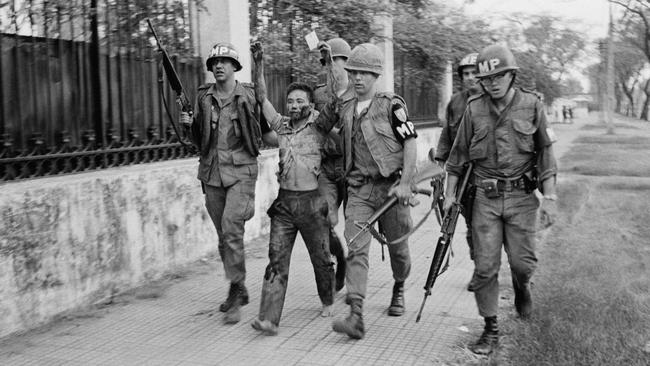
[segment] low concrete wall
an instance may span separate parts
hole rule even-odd
[[[197,159],[182,160],[129,167],[1,185],[0,210],[2,217],[0,224],[0,337],[35,327],[48,321],[58,314],[89,305],[112,294],[160,277],[164,272],[199,259],[217,248],[216,232],[204,206],[200,185],[196,178]],[[278,186],[275,174],[277,167],[277,149],[262,153],[256,192],[256,214],[246,225],[246,240],[268,233],[269,221],[266,211],[277,194]],[[419,131],[418,146],[419,161],[426,159],[427,150],[437,142],[440,129],[424,129]]]

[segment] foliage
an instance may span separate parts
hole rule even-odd
[[[518,85],[539,91],[544,94],[547,104],[562,94],[562,84],[569,66],[581,56],[586,45],[583,36],[574,30],[565,26],[560,18],[548,15],[534,16],[522,14],[515,14],[508,25],[504,26],[497,30],[497,37],[508,44],[512,49],[520,69],[517,78]]]
[[[650,62],[650,5],[647,0],[630,0],[626,1],[610,0],[611,3],[616,5],[624,10],[623,19],[619,22],[621,26],[618,31],[621,41],[638,49],[645,58],[645,61]],[[645,85],[641,88],[644,92],[646,96],[645,100],[641,109],[641,119],[648,120],[648,109],[650,105],[650,80],[646,80]]]
[[[308,49],[304,36],[314,29],[320,40],[326,40],[337,37],[343,38],[352,46],[369,41],[375,33],[371,26],[374,15],[378,14],[382,9],[379,1],[348,0],[344,1],[300,0],[264,0],[257,2],[250,2],[250,25],[252,38],[263,43],[265,48],[265,64],[268,70],[284,72],[293,80],[300,80],[310,82],[314,82],[321,67],[318,61],[319,57],[318,53]]]
[[[396,57],[403,55],[404,71],[396,69],[396,86],[400,86],[400,82],[416,83],[421,87],[433,87],[433,84],[439,81],[445,70],[448,61],[456,63],[468,53],[477,52],[489,43],[486,36],[488,24],[478,19],[471,19],[457,10],[446,8],[443,3],[435,3],[430,5],[425,9],[417,12],[407,8],[396,10],[394,18],[394,45]],[[407,75],[402,82],[402,75]]]
[[[90,42],[92,37],[96,35],[101,45],[110,45],[113,50],[117,50],[121,47],[131,50],[141,49],[143,45],[151,43],[151,34],[144,19],[151,18],[163,42],[169,49],[179,53],[192,53],[192,43],[190,39],[189,10],[190,6],[200,11],[204,10],[204,0],[170,0],[162,2],[145,0],[54,0],[50,1],[34,0],[24,0],[16,2],[0,4],[4,18],[10,20],[2,24],[2,31],[40,37],[71,39],[75,41]]]

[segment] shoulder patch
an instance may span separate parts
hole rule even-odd
[[[253,89],[255,85],[254,83],[250,82],[240,82],[241,85],[246,88],[250,88]]]

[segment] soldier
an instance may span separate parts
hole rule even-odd
[[[328,217],[330,225],[330,250],[337,260],[336,281],[336,291],[341,290],[345,283],[346,262],[345,253],[340,240],[334,229],[338,222],[338,214],[339,208],[345,197],[345,183],[343,157],[341,147],[340,122],[328,134],[324,143],[322,152],[321,171],[319,178],[319,191],[328,203]],[[321,80],[314,91],[314,102],[316,110],[320,111],[334,95],[339,96],[346,92],[353,94],[353,90],[348,89],[348,79],[344,67],[351,51],[349,44],[341,38],[334,38],[326,41],[331,51],[332,67],[341,70],[336,73],[329,72],[329,67],[319,76]],[[326,67],[326,59],[320,58],[321,64]],[[338,77],[338,80],[328,80]]]
[[[463,57],[458,65],[457,72],[462,84],[462,90],[454,94],[451,98],[446,110],[446,116],[438,143],[435,158],[442,166],[447,160],[452,146],[457,134],[459,124],[467,105],[468,99],[472,96],[480,93],[480,87],[477,82],[476,75],[477,71],[476,64],[476,58],[479,53],[471,53]],[[464,214],[467,227],[466,238],[469,247],[470,257],[473,261],[474,255],[471,233],[471,218]]]
[[[268,211],[271,221],[269,248],[269,261],[264,277],[259,316],[252,323],[252,327],[268,335],[276,335],[283,308],[287,285],[291,255],[297,232],[300,232],[308,250],[313,267],[319,296],[322,303],[321,316],[330,316],[334,298],[335,276],[329,248],[329,225],[327,217],[327,203],[320,195],[318,189],[318,179],[321,163],[321,150],[324,137],[312,126],[320,114],[312,108],[313,93],[312,88],[303,83],[291,83],[287,90],[287,108],[289,117],[278,114],[266,97],[266,90],[262,60],[263,52],[261,45],[257,43],[251,47],[255,64],[255,78],[257,95],[265,117],[274,133],[265,133],[264,140],[279,146],[279,166],[278,179],[280,186],[279,194]],[[329,118],[326,114],[320,118]]]
[[[380,220],[380,229],[390,241],[407,234],[412,225],[408,203],[413,194],[413,182],[417,157],[415,128],[408,118],[406,106],[402,98],[394,94],[377,92],[376,80],[383,72],[383,55],[376,45],[365,43],[354,48],[345,67],[356,92],[340,97],[336,114],[342,121],[343,154],[345,165],[347,192],[345,236],[348,240],[359,231],[355,221],[366,221],[389,196],[395,195],[400,203],[388,211]],[[346,276],[347,300],[351,308],[350,316],[333,322],[333,330],[355,339],[361,339],[365,334],[362,312],[363,301],[366,295],[368,274],[368,257],[371,240],[371,233],[365,232],[353,243],[348,243],[347,271]],[[401,316],[404,312],[404,283],[410,272],[411,265],[408,243],[404,242],[388,246],[394,281],[393,292],[388,314],[392,316]],[[337,121],[319,119],[315,125],[327,134]],[[333,106],[329,104],[320,113],[328,113]],[[330,57],[326,48],[322,48],[325,58]]]
[[[258,171],[257,158],[261,132],[259,124],[252,112],[256,102],[252,85],[238,82],[234,73],[242,69],[236,48],[228,43],[218,43],[212,49],[206,61],[206,68],[213,73],[216,82],[202,85],[198,89],[193,119],[186,113],[181,113],[181,122],[189,132],[200,153],[198,174],[205,196],[205,205],[217,231],[219,241],[218,245],[219,253],[223,263],[226,277],[231,282],[227,299],[219,307],[220,311],[225,313],[224,321],[228,324],[237,323],[240,319],[240,307],[248,303],[248,295],[245,283],[244,223],[254,215],[255,189]]]
[[[475,248],[475,270],[468,289],[474,292],[479,314],[485,319],[485,329],[475,344],[470,345],[470,349],[477,354],[489,354],[498,344],[497,312],[498,308],[498,278],[502,243],[508,256],[515,295],[514,305],[519,315],[523,320],[531,316],[532,302],[530,287],[530,279],[536,267],[535,244],[535,230],[538,210],[540,203],[534,191],[537,187],[542,192],[541,213],[547,224],[552,224],[557,213],[555,188],[556,164],[552,147],[554,135],[547,123],[542,104],[536,94],[520,89],[513,88],[517,67],[513,54],[505,46],[493,45],[483,49],[477,57],[478,77],[484,93],[470,99],[447,162],[448,184],[445,194],[445,210],[450,208],[459,178],[463,173],[465,164],[473,162],[474,166],[472,179],[477,188],[472,213],[472,235]]]

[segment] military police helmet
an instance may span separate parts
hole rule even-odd
[[[374,73],[381,76],[383,69],[383,54],[379,48],[373,44],[369,43],[364,43],[357,46],[351,51],[350,56],[344,68],[349,71],[362,71]]]
[[[229,43],[224,42],[215,44],[210,52],[206,61],[206,66],[208,71],[212,71],[211,67],[214,60],[218,58],[226,58],[230,59],[233,63],[235,67],[235,71],[238,71],[242,69],[242,66],[239,61],[239,56],[237,51],[235,47]]]
[[[470,53],[466,55],[460,60],[460,61],[458,65],[457,70],[458,75],[462,77],[462,68],[467,67],[471,66],[476,67],[476,62],[478,54],[479,53]]]
[[[481,50],[477,57],[476,64],[477,62],[478,71],[477,78],[481,78],[501,73],[502,72],[512,70],[518,70],[519,68],[516,63],[514,56],[510,50],[506,47],[501,45],[491,45]]]

